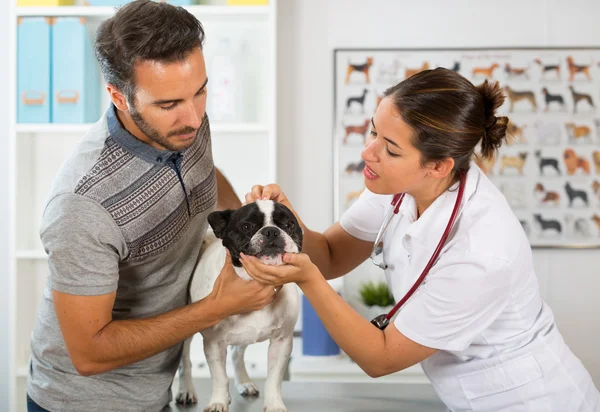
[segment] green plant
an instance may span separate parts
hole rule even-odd
[[[370,281],[362,284],[359,290],[360,295],[364,304],[368,306],[375,306],[375,305],[383,307],[395,304],[393,296],[386,282],[381,281],[377,283]]]

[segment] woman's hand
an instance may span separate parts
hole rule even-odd
[[[254,279],[264,284],[275,286],[279,286],[288,283],[296,283],[300,288],[304,284],[309,282],[313,279],[323,276],[315,264],[313,264],[308,255],[301,253],[286,253],[283,257],[284,265],[280,266],[266,265],[253,256],[241,255],[241,263],[248,274]]]

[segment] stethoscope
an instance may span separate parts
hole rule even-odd
[[[391,319],[403,305],[413,294],[421,284],[438,257],[454,224],[462,200],[466,178],[466,172],[462,170],[461,174],[459,190],[452,213],[445,230],[436,248],[427,265],[413,286],[404,296],[392,309],[388,314],[382,314],[374,318],[371,323],[383,331],[388,326]],[[393,216],[397,214],[404,197],[406,193],[400,193],[393,196],[390,208],[378,232],[371,255],[371,259],[374,264],[384,270],[386,270],[388,266],[385,262],[383,255],[383,248],[380,244],[384,234]],[[381,262],[375,261],[381,254]]]

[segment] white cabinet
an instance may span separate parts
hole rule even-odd
[[[7,107],[9,115],[8,136],[2,136],[9,158],[9,190],[2,204],[9,207],[9,294],[13,297],[10,323],[11,350],[9,357],[11,364],[9,384],[11,401],[10,410],[25,410],[25,385],[29,355],[29,339],[48,274],[47,260],[39,239],[39,224],[52,181],[58,170],[77,142],[89,128],[91,124],[17,124],[17,114],[13,103],[17,101],[16,89],[17,69],[17,19],[38,16],[50,17],[76,16],[85,18],[89,32],[93,35],[100,21],[111,16],[115,11],[110,7],[72,6],[54,7],[18,7],[1,5],[0,14],[9,13],[9,44],[0,51],[8,50],[8,77],[10,81]],[[276,175],[276,0],[270,0],[267,6],[196,5],[185,7],[202,22],[206,35],[204,48],[209,79],[209,92],[215,67],[217,57],[228,59],[235,64],[237,107],[244,109],[236,116],[224,116],[222,121],[211,120],[215,164],[228,177],[241,199],[253,184],[274,182]],[[109,104],[108,96],[102,87],[101,107],[103,112]],[[211,118],[211,99],[219,99],[209,93],[207,112]],[[228,39],[230,48],[218,47],[224,37]],[[203,358],[203,354],[195,350],[195,358]]]

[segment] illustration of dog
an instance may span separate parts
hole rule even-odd
[[[600,200],[600,182],[596,180],[592,183],[592,190],[595,196]]]
[[[544,64],[540,59],[536,59],[533,61],[539,65],[540,65],[542,72],[542,78],[547,78],[546,74],[548,73],[555,72],[556,74],[556,79],[560,79],[560,65],[558,64]]]
[[[595,106],[593,102],[592,96],[588,94],[582,93],[575,91],[572,85],[568,86],[572,94],[574,104],[573,111],[575,113],[577,113],[577,107],[579,102],[586,102],[591,106],[592,110],[595,110]]]
[[[524,135],[524,130],[527,126],[518,126],[510,120],[507,125],[507,145],[518,144],[527,144],[527,140]]]
[[[346,101],[346,113],[350,112],[350,108],[353,103],[360,105],[361,109],[361,113],[365,114],[364,113],[364,107],[366,96],[368,92],[368,89],[364,88],[363,91],[362,95],[349,97]]]
[[[584,158],[576,155],[573,149],[569,148],[564,151],[563,157],[567,172],[568,175],[574,175],[577,170],[581,169],[583,173],[589,175],[590,173],[590,165],[588,161]]]
[[[523,175],[523,171],[528,153],[526,152],[521,152],[516,156],[510,156],[502,155],[500,162],[500,168],[499,173],[502,174],[504,173],[504,169],[509,167],[514,168],[518,170],[519,175]]]
[[[406,68],[405,73],[405,79],[410,77],[414,75],[415,74],[422,72],[420,71],[428,70],[430,67],[428,61],[424,62],[420,68],[416,68],[410,69],[411,68]]]
[[[268,370],[265,385],[265,411],[287,411],[281,396],[281,385],[292,349],[294,328],[299,314],[300,300],[295,284],[285,284],[272,302],[260,310],[238,315],[229,316],[214,326],[202,330],[204,349],[212,380],[212,391],[207,411],[227,411],[230,402],[229,381],[226,370],[226,355],[228,346],[233,346],[233,357],[236,387],[243,396],[258,396],[257,386],[249,377],[243,360],[246,346],[269,339]],[[281,265],[283,253],[297,253],[301,251],[303,235],[302,230],[293,213],[282,204],[268,200],[260,200],[237,209],[212,212],[207,218],[213,232],[207,234],[201,250],[200,259],[190,285],[190,298],[193,303],[209,295],[226,259],[226,250],[228,248],[236,274],[244,279],[251,280],[239,261],[242,253],[259,258],[264,264]],[[184,342],[180,379],[180,391],[176,399],[178,403],[196,403],[197,399],[192,380],[190,353],[191,337]]]
[[[373,57],[367,57],[366,62],[362,64],[353,64],[348,62],[347,68],[347,72],[345,80],[345,84],[349,83],[351,75],[355,72],[359,73],[363,73],[365,76],[365,81],[368,85],[370,82],[370,77],[369,75],[370,69],[373,64]]]
[[[576,199],[580,198],[582,200],[586,207],[588,207],[589,206],[588,195],[584,190],[579,190],[572,187],[568,181],[565,185],[565,190],[567,194],[567,196],[569,200],[569,207],[573,207],[573,203]]]
[[[534,214],[534,220],[538,223],[540,230],[544,235],[548,231],[555,231],[559,236],[562,232],[562,227],[561,223],[557,220],[549,219],[545,219],[539,214]]]
[[[590,65],[579,65],[575,64],[573,59],[572,56],[569,56],[566,58],[568,67],[569,75],[569,81],[573,81],[574,80],[574,76],[579,73],[583,74],[586,76],[587,80],[591,81],[590,73],[589,68],[590,70]]]
[[[551,103],[556,102],[560,107],[560,109],[565,111],[567,110],[564,99],[561,95],[557,94],[552,94],[548,91],[546,87],[545,87],[541,89],[544,96],[546,108],[543,110],[548,111]]]
[[[591,133],[591,129],[589,126],[585,125],[578,126],[571,122],[567,122],[569,123],[565,123],[565,128],[566,128],[570,143],[581,142],[585,142],[590,143],[592,142]]]
[[[499,67],[499,63],[493,63],[491,66],[487,67],[476,67],[472,69],[472,77],[474,78],[479,75],[483,75],[486,79],[492,79],[494,70]]]
[[[362,159],[361,161],[354,163],[348,163],[345,169],[345,173],[349,175],[353,174],[354,173],[362,173],[364,168],[365,168],[365,163]]]
[[[571,236],[578,236],[585,237],[587,238],[591,236],[591,230],[589,222],[583,218],[579,218],[575,219],[573,215],[567,214],[565,217],[565,223],[567,227],[571,229]]]
[[[509,204],[512,208],[525,208],[526,206],[525,186],[521,183],[517,183],[513,182],[511,183],[504,183],[499,185],[499,189],[506,199]]]
[[[484,158],[483,156],[479,156],[475,154],[474,154],[472,158],[475,163],[482,171],[485,175],[492,175],[493,173],[493,168],[497,160],[495,156],[491,158]]]
[[[350,125],[344,126],[345,130],[345,134],[343,138],[343,144],[347,144],[348,137],[352,134],[358,134],[362,136],[363,140],[363,144],[366,143],[366,138],[369,131],[371,122],[370,119],[365,119],[364,123],[360,125]]]
[[[353,191],[349,192],[346,196],[346,206],[349,207],[354,201],[358,199],[364,190],[364,188],[358,191]]]
[[[534,129],[536,136],[538,145],[549,146],[553,145],[555,146],[561,144],[561,126],[556,122],[547,122],[539,120],[536,120],[534,124]]]
[[[459,61],[455,61],[451,69],[449,69],[455,72],[459,72],[461,67],[461,65]]]
[[[560,200],[560,196],[557,192],[553,191],[547,191],[541,183],[536,183],[534,190],[534,194],[539,202],[542,206],[548,205],[559,206]]]
[[[559,168],[559,162],[557,159],[553,158],[548,158],[542,157],[540,149],[534,152],[535,155],[537,159],[538,158],[540,174],[542,176],[544,176],[544,168],[546,167],[550,167],[554,169],[560,177],[561,173],[561,172]]]
[[[387,64],[381,64],[379,68],[379,79],[384,82],[389,80],[390,81],[394,81],[398,80],[398,75],[401,64],[399,59],[394,59],[391,63]]]
[[[528,71],[530,67],[513,67],[508,63],[506,63],[504,69],[507,77],[510,78],[520,78],[529,79],[529,76]]]
[[[594,162],[595,170],[596,174],[600,175],[600,151],[595,151],[592,153],[592,157]]]
[[[531,91],[516,91],[512,90],[509,86],[505,86],[504,90],[507,95],[510,105],[509,111],[513,113],[515,103],[522,101],[528,101],[531,106],[533,111],[537,111],[537,105],[534,93]]]
[[[594,214],[591,218],[595,223],[598,228],[599,232],[600,230],[600,216],[599,216],[596,214]]]

